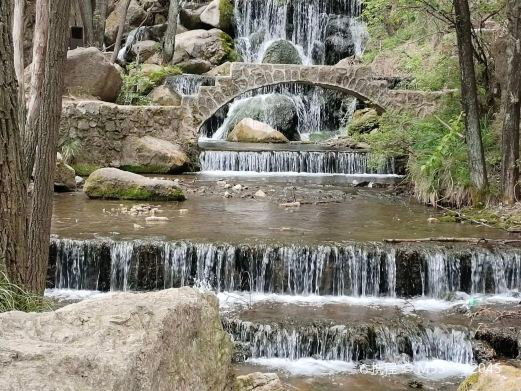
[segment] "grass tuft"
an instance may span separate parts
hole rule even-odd
[[[6,275],[0,271],[0,313],[10,311],[38,312],[45,311],[53,310],[52,302],[41,296],[33,294],[10,282]]]

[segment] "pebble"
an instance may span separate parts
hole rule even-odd
[[[238,184],[234,185],[236,186],[233,186],[232,190],[237,191],[241,191],[243,189],[242,185]]]
[[[151,217],[146,217],[145,220],[147,223],[150,222],[165,222],[170,220],[166,217],[162,216],[149,216]]]
[[[138,224],[135,224],[134,222],[133,227],[135,229],[143,229],[144,227]]]
[[[279,204],[279,206],[284,207],[300,207],[300,202],[296,201],[297,202],[292,202]]]
[[[427,219],[427,222],[431,224],[434,223],[438,223],[439,221],[439,219],[434,217],[431,217]]]
[[[187,209],[179,209],[179,213],[182,214],[180,215],[187,214],[189,210]]]
[[[233,186],[231,184],[227,183],[224,185],[224,189],[229,189]]]
[[[227,190],[224,194],[224,198],[231,198],[232,196],[233,195],[229,192]]]
[[[254,195],[255,198],[264,198],[266,197],[266,193],[263,191],[262,190],[258,190]]]

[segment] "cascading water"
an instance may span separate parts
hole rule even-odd
[[[331,151],[327,152],[287,151],[242,152],[226,151],[204,151],[199,155],[201,171],[230,171],[253,172],[289,172],[323,174],[395,174],[396,172],[393,161],[389,161],[385,166],[375,170],[370,167],[368,154],[364,152],[337,152]]]
[[[203,75],[187,74],[186,74],[167,77],[164,84],[179,94],[184,96],[196,94],[201,86],[211,86],[215,84],[215,78]]]
[[[473,356],[469,332],[444,326],[424,327],[412,321],[405,321],[397,325],[383,325],[367,323],[344,325],[315,324],[311,325],[299,325],[271,323],[266,324],[224,317],[223,324],[226,330],[234,340],[248,346],[252,357],[300,359],[306,357],[313,357],[324,360],[358,361],[367,359],[389,361],[401,360],[404,354],[412,361],[421,361],[429,359],[440,359],[465,364],[472,364]]]
[[[255,63],[261,62],[265,51],[273,41],[283,39],[289,41],[300,51],[303,64],[323,64],[325,60],[324,50],[329,40],[334,41],[334,36],[338,31],[331,31],[335,18],[342,18],[342,24],[347,25],[348,29],[341,38],[352,46],[352,55],[361,55],[367,36],[365,25],[357,19],[361,12],[361,0],[290,0],[286,1],[274,0],[235,0],[235,20],[237,31],[237,38],[236,48],[246,62]]]
[[[298,295],[371,296],[401,297],[420,296],[443,298],[456,291],[478,294],[492,293],[499,294],[521,290],[521,256],[518,251],[507,249],[489,250],[479,247],[469,250],[447,249],[440,246],[430,247],[399,247],[390,245],[362,243],[320,246],[296,246],[242,245],[157,241],[84,241],[64,239],[52,239],[51,272],[56,288],[118,290],[149,290],[200,284],[218,291],[243,291]]]
[[[269,86],[244,94],[230,104],[226,117],[218,129],[206,129],[204,134],[214,140],[225,140],[229,132],[247,113],[255,119],[278,128],[277,115],[278,106],[273,104],[273,97],[282,95],[291,101],[292,108],[297,118],[296,130],[302,140],[307,140],[312,133],[329,132],[333,136],[350,121],[358,102],[356,98],[348,96],[340,92],[327,91],[319,87],[313,87],[297,84],[283,84],[281,85]],[[331,115],[331,108],[335,103],[338,107],[333,110],[341,114],[337,119]]]

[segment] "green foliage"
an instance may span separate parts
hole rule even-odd
[[[156,87],[162,83],[167,76],[183,74],[180,68],[176,66],[167,66],[161,67],[161,69],[150,72],[144,72],[139,64],[130,64],[127,69],[127,73],[123,77],[123,84],[117,99],[117,104],[128,105],[147,105],[151,103],[150,99],[147,95]]]
[[[66,164],[70,164],[70,163],[79,150],[81,145],[79,140],[72,139],[68,139],[65,143],[61,145],[61,152],[63,159]]]
[[[0,313],[15,310],[19,311],[32,312],[52,310],[52,306],[50,301],[41,296],[30,293],[15,284],[12,284],[4,273],[0,272]]]
[[[422,119],[406,115],[389,112],[383,115],[380,120],[380,127],[378,131],[357,136],[358,140],[368,143],[371,147],[372,153],[370,164],[374,167],[380,166],[391,158],[408,156],[407,171],[408,177],[414,187],[415,195],[420,201],[434,205],[441,204],[449,204],[459,206],[471,203],[470,181],[468,165],[467,149],[464,138],[464,126],[460,106],[455,97],[446,102],[445,110],[436,115]],[[488,121],[485,120],[482,132],[484,146],[489,172],[494,172],[498,170],[500,159],[499,142]]]
[[[234,15],[234,6],[230,0],[220,0],[219,5],[220,20],[219,23],[222,29],[227,30],[227,31],[232,29],[232,23]]]
[[[234,42],[232,38],[227,34],[223,32],[220,36],[221,40],[222,40],[223,48],[226,54],[226,61],[233,62],[238,62],[242,61],[242,57],[240,55],[235,49]]]
[[[71,165],[74,169],[77,175],[84,177],[88,176],[93,172],[101,168],[103,168],[99,165],[87,163],[76,163]]]

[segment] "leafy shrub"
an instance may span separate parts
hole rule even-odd
[[[28,292],[16,285],[11,283],[4,273],[0,272],[0,313],[15,310],[29,312],[43,311],[52,309],[51,302],[43,297]]]
[[[471,203],[470,181],[467,152],[464,135],[465,131],[460,106],[454,97],[446,102],[445,109],[438,114],[422,119],[406,115],[390,112],[385,113],[381,118],[379,130],[368,134],[354,135],[358,140],[368,143],[371,147],[372,153],[370,164],[374,167],[381,166],[387,159],[408,156],[407,169],[408,178],[414,187],[414,194],[422,202],[434,205],[445,204],[461,206]],[[482,132],[485,154],[490,173],[494,174],[499,169],[500,155],[498,138],[488,122],[485,118]]]
[[[130,64],[127,69],[127,73],[123,77],[123,84],[117,99],[117,104],[128,105],[147,105],[151,102],[149,97],[147,96],[152,90],[163,82],[167,76],[183,74],[180,68],[176,66],[167,66],[163,67],[159,70],[151,72],[143,72],[141,67],[137,64]]]

